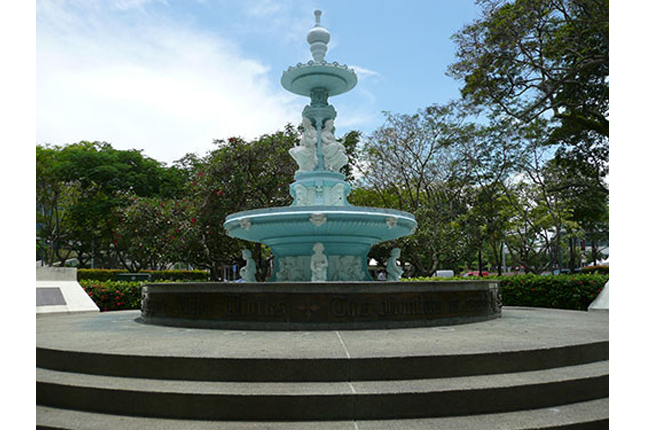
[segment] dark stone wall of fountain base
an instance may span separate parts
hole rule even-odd
[[[172,283],[148,284],[143,287],[141,316],[139,320],[144,323],[185,327],[251,330],[336,330],[404,328],[449,325],[484,321],[500,317],[502,304],[497,281],[458,281],[454,282],[350,282],[304,283]]]

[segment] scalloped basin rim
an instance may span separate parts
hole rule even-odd
[[[332,215],[336,214],[341,215],[350,215],[370,217],[377,216],[394,217],[412,222],[417,225],[417,223],[413,215],[407,212],[390,209],[363,207],[314,206],[304,206],[300,207],[289,207],[269,208],[238,212],[227,216],[224,225],[236,221],[243,219],[298,215],[309,216],[316,214]]]
[[[293,93],[305,96],[309,96],[312,88],[325,88],[329,92],[329,96],[339,95],[349,91],[355,87],[357,83],[357,77],[355,71],[345,66],[337,65],[330,63],[314,63],[310,64],[302,64],[284,71],[281,79],[281,83],[284,88]]]

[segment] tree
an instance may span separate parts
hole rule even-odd
[[[377,206],[390,207],[411,212],[418,222],[418,228],[414,235],[399,239],[397,243],[403,250],[403,259],[408,259],[416,275],[431,275],[443,263],[454,264],[465,251],[466,237],[455,221],[465,212],[465,182],[458,167],[461,161],[451,147],[455,142],[465,139],[471,139],[474,129],[472,124],[466,122],[464,112],[458,104],[454,102],[446,105],[434,105],[413,115],[406,115],[385,113],[385,124],[368,137],[362,149],[362,163],[358,165],[362,175],[360,184],[378,195]]]
[[[496,0],[478,0],[483,10],[483,17],[466,26],[452,37],[457,46],[457,61],[449,67],[449,74],[463,82],[462,97],[473,104],[515,118],[528,125],[539,119],[548,121],[549,125],[543,144],[557,147],[555,159],[563,168],[586,172],[587,176],[606,188],[604,179],[608,172],[609,98],[609,0],[516,0],[508,2]]]
[[[72,228],[70,207],[78,200],[78,187],[65,183],[60,179],[56,168],[58,161],[58,153],[56,149],[36,146],[36,206],[37,236],[40,242],[40,254],[45,264],[53,265],[55,261],[66,261],[72,251],[65,249],[60,245],[67,243],[71,238]]]
[[[51,242],[57,251],[57,260],[62,262],[71,255],[77,257],[81,266],[85,266],[94,261],[103,267],[112,267],[118,264],[118,258],[113,243],[118,218],[116,211],[128,205],[132,196],[147,197],[159,196],[168,197],[181,195],[184,179],[181,169],[167,168],[164,164],[145,156],[138,150],[115,150],[108,142],[84,142],[63,146],[37,146],[37,213],[41,222],[40,234],[43,239]]]
[[[189,155],[179,162],[191,170],[192,180],[187,199],[188,208],[179,224],[183,246],[182,259],[197,267],[210,270],[212,278],[217,278],[223,266],[236,262],[241,265],[241,251],[250,244],[226,236],[223,226],[226,216],[235,212],[267,207],[288,205],[291,201],[289,194],[289,184],[293,179],[296,167],[288,152],[300,138],[294,126],[287,125],[284,130],[265,135],[248,142],[240,138],[232,137],[226,140],[214,140],[216,148],[204,157]],[[258,243],[253,246],[254,259],[258,266],[257,280],[265,280],[269,271],[269,251]]]
[[[449,73],[464,82],[462,95],[478,104],[492,104],[503,110],[506,114],[529,123],[549,111],[558,122],[560,132],[569,127],[592,130],[606,138],[609,134],[608,112],[609,34],[609,8],[607,0],[518,0],[507,2],[496,0],[479,0],[483,10],[483,17],[468,25],[452,37],[457,45],[457,62],[449,66]]]
[[[472,125],[473,131],[470,139],[462,139],[453,143],[451,147],[462,161],[459,166],[462,175],[469,185],[467,191],[468,211],[459,218],[459,225],[468,232],[469,244],[477,250],[477,267],[481,276],[483,261],[482,256],[487,246],[493,262],[498,268],[498,274],[501,274],[502,256],[505,236],[508,228],[509,209],[502,184],[508,181],[516,173],[524,151],[524,142],[518,127],[518,121],[505,116],[489,117],[487,123]]]
[[[181,253],[180,232],[178,220],[182,219],[188,206],[177,200],[164,199],[157,197],[145,197],[141,198],[133,196],[128,206],[118,208],[115,213],[117,221],[113,231],[112,246],[122,266],[132,272],[137,272],[144,269],[153,270],[162,270],[178,260]]]

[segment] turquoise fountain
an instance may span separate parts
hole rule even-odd
[[[260,209],[235,213],[227,216],[224,227],[229,236],[267,245],[274,255],[274,268],[271,282],[369,281],[373,280],[368,270],[367,255],[372,245],[411,234],[415,231],[417,224],[412,214],[395,210],[353,206],[346,200],[352,189],[341,170],[349,162],[343,144],[334,137],[336,112],[327,99],[351,91],[357,84],[357,74],[347,66],[325,60],[330,33],[320,25],[321,11],[315,10],[316,24],[307,36],[313,60],[290,67],[282,74],[281,83],[286,90],[299,95],[310,97],[311,101],[302,112],[303,136],[299,144],[288,151],[298,166],[294,182],[290,186],[290,193],[294,200],[291,206]]]

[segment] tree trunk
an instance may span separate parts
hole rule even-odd
[[[570,252],[569,265],[570,273],[574,273],[576,266],[576,259],[575,238],[569,238],[569,246]]]
[[[502,267],[504,260],[503,251],[504,253],[504,243],[502,242],[499,249],[499,257],[497,266],[498,268],[497,273],[498,271],[498,276],[502,276],[503,274],[502,270],[506,268],[504,267],[505,268]]]

